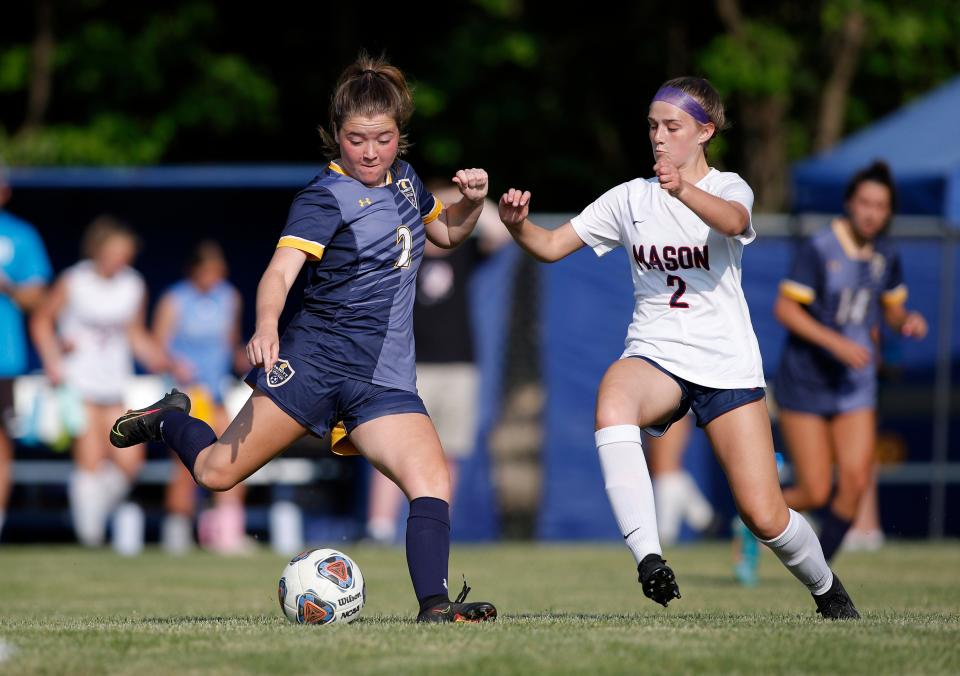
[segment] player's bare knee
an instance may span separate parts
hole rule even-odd
[[[229,490],[237,485],[238,481],[230,473],[217,468],[204,465],[195,469],[195,478],[197,483],[202,487],[208,490],[216,492],[221,492]]]
[[[859,503],[859,498],[866,492],[870,479],[868,472],[854,471],[841,472],[838,478],[838,493],[842,493],[848,495]]]
[[[754,508],[741,510],[741,517],[751,532],[759,538],[765,540],[769,540],[777,537],[784,530],[783,515],[779,513],[779,510],[761,509]]]
[[[597,406],[595,417],[595,429],[600,430],[610,426],[637,424],[637,415],[631,415],[621,407],[604,402],[599,402]]]
[[[805,484],[799,484],[794,486],[795,496],[790,505],[799,510],[816,509],[821,508],[829,502],[832,491],[832,486],[830,481],[821,483]]]
[[[425,492],[433,496],[449,502],[451,498],[451,485],[448,473],[444,473],[435,476],[425,484]]]

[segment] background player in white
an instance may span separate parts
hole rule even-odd
[[[672,571],[661,557],[651,484],[641,445],[641,427],[658,435],[691,408],[704,429],[727,476],[737,507],[746,524],[814,595],[819,612],[830,618],[859,618],[851,600],[825,561],[816,535],[803,517],[787,508],[778,482],[759,351],[740,284],[742,247],[756,237],[751,224],[752,190],[737,174],[719,172],[708,165],[705,152],[710,139],[726,124],[721,99],[708,81],[689,77],[669,80],[654,96],[648,112],[649,135],[656,162],[654,180],[636,179],[611,189],[569,222],[550,232],[529,221],[530,192],[511,189],[500,198],[500,216],[520,246],[544,263],[559,260],[588,244],[600,256],[621,245],[628,248],[636,301],[623,355],[609,367],[600,385],[596,410],[596,439],[606,488],[618,525],[637,562],[640,582],[645,595],[664,605],[680,594]]]
[[[136,235],[127,225],[109,216],[99,216],[84,233],[82,249],[85,258],[62,272],[31,320],[31,331],[49,381],[55,386],[64,385],[79,394],[83,401],[86,420],[86,430],[75,439],[72,450],[76,468],[69,481],[70,504],[77,538],[86,546],[102,545],[107,517],[126,495],[144,460],[146,450],[140,445],[131,453],[121,453],[111,446],[103,431],[123,410],[124,393],[134,372],[133,356],[153,372],[165,371],[173,366],[165,352],[152,338],[145,325],[147,294],[142,276],[131,265],[139,247]]]

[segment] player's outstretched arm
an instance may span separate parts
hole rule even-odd
[[[255,334],[248,343],[246,348],[247,356],[252,366],[271,369],[279,355],[278,321],[289,291],[306,260],[306,253],[298,249],[287,247],[281,247],[276,249],[272,258],[258,285],[256,303],[256,323]]]
[[[584,246],[584,243],[574,229],[571,223],[567,222],[552,231],[536,225],[528,218],[531,193],[512,188],[502,195],[498,206],[500,218],[516,242],[528,253],[541,262],[554,262],[563,258]]]
[[[478,221],[488,189],[488,176],[485,170],[476,168],[458,170],[452,180],[457,185],[462,197],[457,203],[447,206],[437,219],[426,225],[426,233],[431,242],[440,247],[449,249],[455,247],[469,237]]]

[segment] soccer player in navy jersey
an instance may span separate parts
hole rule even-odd
[[[782,282],[774,310],[776,318],[790,331],[775,380],[774,392],[780,408],[779,425],[793,463],[795,484],[783,491],[788,504],[797,511],[829,506],[822,521],[820,539],[826,559],[832,559],[856,514],[859,503],[872,478],[876,428],[877,359],[875,334],[881,318],[902,335],[919,339],[925,337],[928,327],[921,313],[906,310],[907,288],[903,281],[899,255],[884,235],[895,209],[895,186],[888,167],[880,161],[856,173],[845,192],[846,217],[837,220],[802,244],[789,277]],[[832,465],[837,467],[837,487],[833,493]]]
[[[416,278],[426,239],[445,249],[459,245],[475,227],[487,190],[487,173],[481,169],[462,169],[452,178],[463,197],[447,207],[426,190],[412,167],[398,158],[409,144],[405,132],[414,104],[403,73],[384,59],[362,55],[341,74],[331,101],[329,130],[320,130],[329,155],[335,158],[294,200],[277,248],[259,284],[256,303],[256,330],[246,349],[253,370],[247,380],[255,389],[245,406],[219,439],[207,424],[189,416],[189,398],[175,390],[155,404],[119,417],[110,434],[115,445],[126,446],[147,440],[164,441],[173,448],[199,485],[218,492],[232,488],[306,433],[324,436],[342,420],[354,447],[403,490],[410,502],[406,536],[407,563],[419,605],[418,622],[491,621],[498,611],[488,602],[466,603],[467,584],[454,603],[448,599],[447,572],[450,538],[449,508],[450,482],[445,458],[436,432],[417,393],[412,318]],[[277,322],[290,288],[304,264],[309,271],[301,309],[280,337]]]

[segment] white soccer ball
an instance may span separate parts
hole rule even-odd
[[[315,549],[303,552],[292,559],[285,567],[279,582],[278,595],[282,611],[290,622],[305,624],[315,624],[350,623],[359,616],[365,602],[365,587],[361,570],[351,558],[339,551],[332,549]]]

